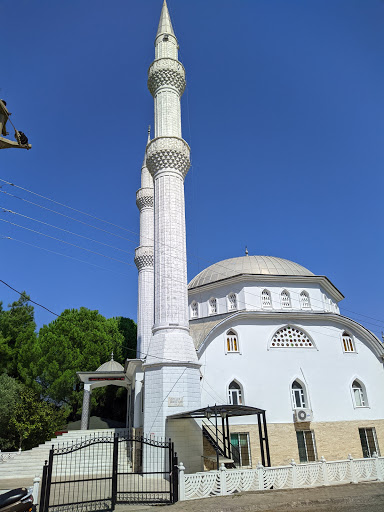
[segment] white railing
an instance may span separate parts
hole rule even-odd
[[[210,471],[191,474],[185,474],[185,468],[181,462],[179,468],[179,501],[232,494],[237,492],[273,489],[312,487],[345,483],[355,483],[372,480],[384,481],[384,458],[373,454],[373,458],[353,459],[350,454],[346,460],[334,461],[326,461],[323,456],[319,462],[301,464],[297,465],[293,459],[288,466],[272,467],[264,467],[259,463],[255,469],[226,469],[223,463],[218,471]]]

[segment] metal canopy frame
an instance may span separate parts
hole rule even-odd
[[[213,443],[216,453],[217,467],[219,470],[219,458],[221,454],[230,459],[233,448],[230,442],[229,422],[229,418],[242,416],[257,415],[258,429],[262,465],[270,467],[270,456],[266,416],[266,410],[253,407],[241,405],[216,405],[189,411],[168,416],[168,419],[194,419],[203,418],[209,420],[214,417],[215,422],[211,424],[213,428],[207,428],[205,434],[203,425],[203,434],[212,438]],[[221,420],[222,432],[218,427],[218,420],[221,416]],[[221,434],[222,440],[219,439]],[[220,441],[222,445],[220,448]]]

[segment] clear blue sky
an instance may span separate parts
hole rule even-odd
[[[384,327],[383,271],[384,67],[384,1],[378,0],[168,0],[189,84],[182,100],[183,136],[191,145],[193,166],[186,179],[187,242],[190,278],[211,263],[244,254],[246,244],[250,253],[282,257],[298,262],[317,274],[327,275],[346,297],[340,305],[343,313],[359,320],[378,335]],[[14,124],[28,135],[33,147],[31,151],[7,150],[0,151],[0,178],[124,227],[127,231],[86,217],[9,186],[1,189],[119,235],[113,236],[1,193],[0,206],[116,247],[123,252],[57,230],[22,217],[0,212],[1,218],[126,262],[116,262],[0,221],[0,234],[88,262],[83,263],[13,240],[0,239],[1,278],[59,314],[65,308],[85,306],[108,316],[121,315],[136,318],[137,272],[133,262],[134,249],[138,244],[139,216],[135,201],[149,123],[153,125],[153,100],[146,86],[146,71],[154,56],[154,42],[162,0],[84,0],[60,2],[22,0],[18,2],[0,0],[2,39],[0,95],[7,100]],[[36,307],[36,317],[39,327],[55,317]],[[0,297],[6,304],[18,296],[1,284]],[[363,318],[347,310],[378,319]]]

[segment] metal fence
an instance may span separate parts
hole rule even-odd
[[[93,436],[80,442],[64,444],[50,450],[49,458],[44,465],[41,487],[40,512],[74,512],[112,511],[117,503],[172,503],[178,500],[178,478],[177,459],[172,441],[116,434],[112,435]]]

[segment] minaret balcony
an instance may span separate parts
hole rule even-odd
[[[190,147],[182,138],[176,137],[157,137],[150,142],[147,147],[147,168],[153,177],[162,170],[169,169],[173,169],[178,171],[184,179],[190,167]]]
[[[153,97],[160,87],[166,85],[174,87],[178,92],[180,97],[181,97],[185,89],[186,84],[184,67],[178,60],[170,58],[161,58],[154,61],[149,68],[148,73],[148,88]]]
[[[134,261],[136,265],[139,272],[146,268],[153,269],[154,265],[154,250],[153,246],[141,246],[135,249],[135,256]]]
[[[138,190],[136,194],[136,204],[138,208],[141,212],[144,208],[153,208],[154,200],[154,188],[144,187]]]

